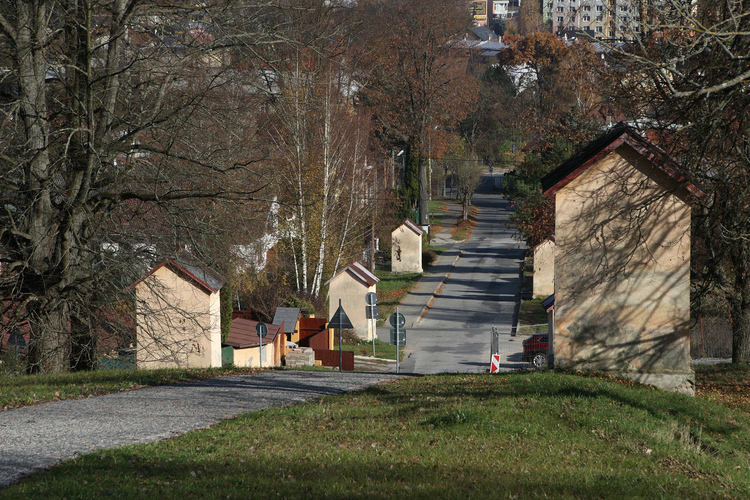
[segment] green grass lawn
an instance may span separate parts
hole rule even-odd
[[[499,375],[455,375],[412,378],[314,402],[248,414],[208,429],[160,442],[91,453],[32,476],[0,493],[1,498],[336,498],[629,498],[704,499],[750,497],[750,415],[700,397],[692,398],[602,377],[540,372]]]
[[[541,333],[547,331],[548,318],[546,310],[541,306],[544,299],[539,298],[527,300],[522,300],[519,312],[518,325],[518,335],[529,335],[535,333]]]
[[[373,341],[369,340],[361,340],[351,341],[342,342],[342,350],[351,351],[356,355],[369,356],[373,356]],[[375,358],[395,360],[396,358],[396,346],[383,342],[378,339],[375,339]],[[403,359],[403,346],[399,350],[400,359]],[[338,339],[335,339],[335,345],[334,349],[338,350]]]
[[[448,207],[447,203],[449,199],[437,199],[429,200],[429,211],[432,215],[432,213],[443,213],[447,211]]]
[[[429,213],[431,214],[429,220],[431,234],[437,234],[441,229],[443,225],[443,217],[448,209],[448,203],[454,201],[447,199],[434,199],[429,201]]]
[[[376,275],[380,280],[377,286],[379,312],[380,318],[377,325],[383,325],[390,315],[394,312],[401,301],[417,283],[423,274],[419,273],[407,273],[395,274],[390,272],[390,264],[380,264],[376,266]]]

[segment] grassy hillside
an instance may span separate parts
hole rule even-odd
[[[703,396],[692,398],[601,377],[538,372],[501,375],[457,375],[414,378],[296,406],[248,414],[210,429],[162,442],[93,453],[34,476],[0,494],[4,498],[90,498],[107,496],[121,498],[548,498],[750,498],[750,416],[743,405],[722,406]]]

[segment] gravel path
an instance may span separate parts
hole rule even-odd
[[[347,392],[398,378],[395,374],[384,373],[289,371],[270,371],[257,374],[224,377],[142,389],[83,399],[53,402],[0,412],[0,488],[28,474],[77,455],[124,445],[150,442],[179,435],[194,429],[205,428],[243,413],[306,401],[322,396]]]

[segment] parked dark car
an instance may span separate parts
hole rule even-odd
[[[548,333],[541,333],[539,334],[535,334],[523,341],[523,361],[530,362],[533,368],[540,369],[547,367],[548,343]]]

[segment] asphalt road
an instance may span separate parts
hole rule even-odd
[[[511,212],[508,201],[492,189],[492,177],[485,176],[482,186],[474,196],[473,202],[478,208],[477,224],[470,239],[454,246],[462,252],[439,293],[419,324],[407,330],[406,358],[401,364],[401,373],[433,374],[438,373],[486,372],[490,365],[491,326],[496,326],[501,331],[502,349],[521,352],[520,340],[509,337],[520,286],[520,271],[523,260],[524,247],[514,237],[514,232],[505,224]]]

